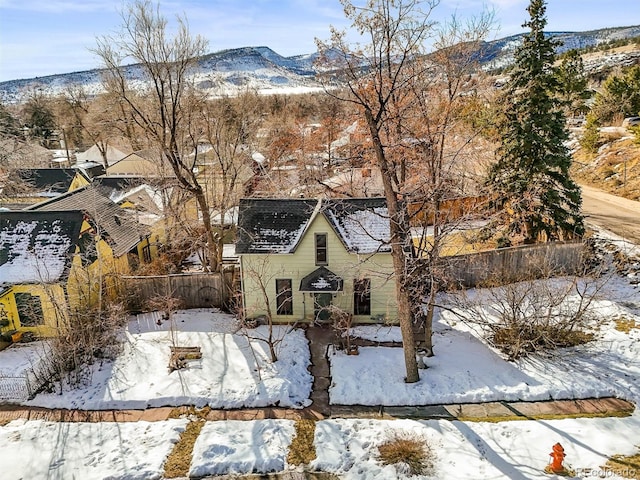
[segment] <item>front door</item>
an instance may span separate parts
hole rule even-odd
[[[331,306],[332,298],[332,293],[314,293],[314,315],[315,321],[324,323],[329,321],[330,317],[330,311],[327,307]]]

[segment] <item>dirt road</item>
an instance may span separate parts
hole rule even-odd
[[[630,200],[612,195],[594,188],[582,185],[583,208],[582,208],[586,221],[602,227],[640,246],[640,202]]]

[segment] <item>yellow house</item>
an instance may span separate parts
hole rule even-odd
[[[353,323],[376,323],[397,321],[397,311],[390,244],[389,220],[385,200],[381,198],[319,200],[303,199],[244,199],[240,201],[236,250],[240,260],[244,314],[248,318],[271,314],[273,321],[290,323],[297,322],[328,321],[332,305],[352,315]]]
[[[12,339],[7,335],[14,334],[13,341],[17,340],[24,332],[31,332],[43,336],[54,335],[59,321],[66,317],[67,293],[67,286],[73,267],[83,222],[83,214],[79,211],[53,211],[43,212],[7,211],[0,213],[0,333],[5,341]]]
[[[73,260],[73,267],[67,283],[67,294],[69,305],[89,306],[98,303],[101,294],[105,293],[112,300],[120,293],[119,277],[124,274],[130,274],[140,262],[151,262],[152,255],[148,228],[135,221],[133,216],[101,193],[97,188],[89,185],[28,208],[32,211],[83,211],[83,221],[78,242],[78,253]]]

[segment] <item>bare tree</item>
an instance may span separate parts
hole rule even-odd
[[[437,210],[443,196],[449,173],[444,166],[446,151],[444,144],[450,133],[454,117],[456,101],[462,93],[462,84],[467,80],[472,49],[489,23],[486,19],[466,29],[475,34],[461,35],[456,23],[440,27],[430,19],[431,12],[439,5],[439,0],[369,0],[361,7],[348,0],[341,0],[347,17],[356,31],[366,43],[353,46],[346,41],[346,33],[332,29],[330,42],[317,41],[325,67],[330,67],[326,77],[328,87],[332,86],[336,77],[347,84],[347,96],[327,87],[328,93],[356,106],[367,125],[375,163],[380,170],[390,218],[391,244],[399,319],[403,340],[407,382],[415,382],[419,379],[415,350],[412,315],[416,311],[412,306],[411,286],[412,282],[411,216],[408,206],[417,200]],[[435,36],[443,47],[452,47],[458,39],[468,42],[467,46],[448,51],[441,57],[425,58],[427,41]],[[433,100],[424,89],[429,83],[429,94],[440,92]],[[422,180],[421,171],[427,176],[427,181]]]
[[[120,34],[100,38],[94,51],[105,65],[104,83],[107,90],[124,110],[126,115],[145,135],[149,145],[160,153],[160,161],[169,163],[180,187],[195,197],[202,218],[208,251],[205,267],[214,271],[219,269],[216,252],[217,245],[211,223],[210,208],[204,186],[200,182],[195,168],[198,160],[197,147],[201,132],[195,120],[196,113],[205,103],[205,94],[197,90],[191,81],[191,74],[199,59],[206,51],[207,43],[201,36],[191,36],[186,19],[178,16],[176,33],[171,37],[167,20],[161,14],[158,6],[154,7],[149,0],[138,0],[127,7],[123,14],[123,28]],[[127,69],[133,69],[141,75],[146,83],[136,91],[127,74]],[[134,66],[124,67],[124,62],[135,62]]]

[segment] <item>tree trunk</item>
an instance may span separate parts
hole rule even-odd
[[[370,110],[365,109],[365,115],[370,131],[378,165],[381,172],[390,223],[390,238],[398,312],[398,320],[400,325],[402,336],[406,370],[405,382],[414,383],[419,380],[419,376],[416,355],[416,350],[411,313],[409,291],[406,284],[405,255],[403,248],[406,239],[405,236],[408,231],[406,227],[406,216],[402,215],[400,203],[391,181],[392,175],[388,164],[375,120]]]
[[[202,215],[203,223],[205,231],[207,244],[206,261],[209,271],[215,272],[219,271],[221,266],[219,262],[217,253],[218,249],[218,243],[215,237],[212,229],[210,213],[207,200],[203,191],[201,189],[195,192],[196,199],[200,208]]]

